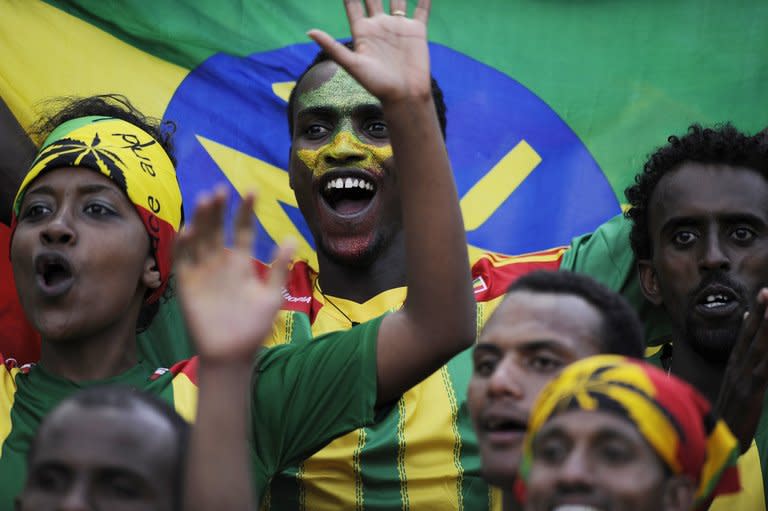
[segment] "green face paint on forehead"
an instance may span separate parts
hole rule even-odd
[[[332,77],[318,87],[303,93],[299,96],[299,103],[301,108],[324,107],[334,107],[346,111],[362,104],[381,104],[378,100],[359,84],[354,78],[341,68],[337,68]]]

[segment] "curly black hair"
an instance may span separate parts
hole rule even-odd
[[[643,327],[635,310],[622,296],[606,287],[587,275],[566,271],[535,271],[521,277],[508,288],[506,296],[521,291],[571,295],[582,299],[597,309],[602,317],[602,353],[622,355],[635,358],[643,358],[645,346]]]
[[[85,97],[67,96],[52,98],[43,103],[44,112],[28,131],[30,135],[41,142],[60,125],[68,121],[82,117],[91,116],[102,116],[118,118],[137,126],[156,140],[163,148],[171,160],[172,164],[176,167],[176,161],[173,155],[173,148],[172,137],[175,131],[175,124],[170,121],[163,121],[145,115],[136,108],[126,96],[119,94],[104,94]],[[156,301],[142,306],[137,324],[137,332],[142,332],[148,327],[159,309],[160,301]],[[174,294],[169,284],[164,293],[163,300],[166,300]],[[184,222],[182,207],[181,215]]]
[[[661,147],[651,154],[640,173],[634,179],[635,183],[625,190],[625,195],[631,207],[624,214],[632,223],[630,239],[634,254],[639,259],[648,259],[653,255],[649,227],[649,208],[652,195],[661,178],[669,172],[675,170],[685,162],[713,163],[750,168],[759,172],[768,180],[768,137],[759,135],[751,136],[737,130],[730,122],[710,128],[705,128],[698,124],[690,126],[686,134],[680,137],[672,135],[668,139],[668,144]]]
[[[296,97],[295,93],[300,83],[306,75],[312,68],[321,63],[332,60],[332,57],[325,50],[321,50],[295,81],[295,85],[290,94],[287,109],[287,116],[289,128],[289,136],[293,138],[293,115],[295,107]],[[447,119],[446,115],[447,109],[444,99],[444,94],[437,81],[434,77],[431,77],[431,85],[433,100],[444,140],[446,137]],[[348,41],[342,44],[351,50],[354,50],[354,45],[352,41]]]

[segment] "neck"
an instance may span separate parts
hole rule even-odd
[[[502,489],[502,511],[522,511],[522,506],[518,502],[514,495],[514,491],[506,489]]]
[[[704,358],[692,348],[688,342],[678,341],[674,345],[671,361],[671,373],[691,384],[712,403],[716,403],[722,382],[727,360],[715,363]]]
[[[364,266],[353,266],[331,259],[321,251],[318,251],[319,279],[323,293],[329,295],[362,303],[384,291],[406,285],[405,251],[404,238],[401,231],[393,237],[387,245],[377,254],[375,260],[371,264]]]
[[[138,307],[134,314],[125,314],[119,322],[92,334],[64,340],[60,339],[52,341],[43,336],[40,365],[51,373],[75,382],[105,379],[119,375],[137,364],[137,355],[135,326],[138,318]]]

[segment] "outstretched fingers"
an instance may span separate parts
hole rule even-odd
[[[355,57],[355,53],[325,32],[317,29],[313,29],[307,32],[307,35],[317,43],[324,51],[330,55],[333,60],[341,66],[347,69],[353,64]]]
[[[427,24],[431,7],[431,0],[419,0],[418,4],[414,11],[413,19],[421,22]]]
[[[369,16],[373,16],[377,14],[380,14],[384,12],[382,2],[381,0],[365,0],[366,8]],[[345,3],[348,4],[349,2],[345,0]]]
[[[246,194],[238,207],[233,224],[233,246],[234,250],[248,254],[250,256],[255,238],[255,227],[253,221],[253,211],[256,200],[255,193],[251,192]]]

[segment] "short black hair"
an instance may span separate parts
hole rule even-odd
[[[42,142],[60,125],[71,120],[88,116],[103,116],[121,119],[138,127],[147,133],[160,144],[168,155],[175,169],[176,160],[173,154],[173,143],[172,138],[175,131],[175,124],[171,121],[163,121],[145,115],[136,108],[126,96],[119,94],[104,94],[85,97],[67,96],[52,98],[43,103],[44,112],[31,128],[28,133]],[[147,329],[159,309],[160,299],[148,304],[143,304],[137,323],[137,332],[141,332]],[[163,300],[167,300],[174,294],[170,284],[164,292]],[[181,212],[181,224],[184,222],[183,206]]]
[[[643,327],[636,312],[622,296],[606,287],[587,275],[566,271],[535,271],[521,277],[508,288],[507,296],[520,291],[572,295],[582,299],[597,309],[602,318],[602,353],[622,355],[637,358],[643,358],[645,346]]]
[[[750,136],[738,130],[729,122],[706,129],[697,123],[689,127],[687,133],[682,136],[669,136],[667,144],[659,148],[650,155],[641,172],[635,176],[634,183],[625,190],[625,195],[631,207],[624,214],[632,223],[630,238],[633,252],[638,259],[647,259],[651,257],[653,249],[649,229],[649,208],[652,195],[662,177],[686,162],[698,162],[706,164],[722,164],[753,169],[768,179],[768,136],[760,135]]]
[[[317,65],[327,61],[333,61],[332,57],[325,50],[321,50],[295,81],[295,85],[289,97],[287,111],[287,115],[289,130],[289,136],[293,139],[293,116],[296,100],[296,91],[299,85],[309,71]],[[444,99],[444,94],[436,79],[432,75],[431,80],[432,95],[441,131],[444,139],[446,138],[447,120],[446,114],[447,108]],[[344,46],[354,51],[354,46],[353,41],[343,42]]]
[[[173,486],[173,509],[181,511],[183,490],[184,468],[191,430],[191,426],[167,403],[155,396],[140,390],[124,385],[99,385],[85,388],[64,399],[43,418],[31,443],[27,456],[28,466],[32,462],[40,435],[48,421],[60,408],[69,404],[74,404],[82,408],[94,409],[109,408],[128,411],[144,406],[155,412],[170,425],[176,438],[174,461]]]

